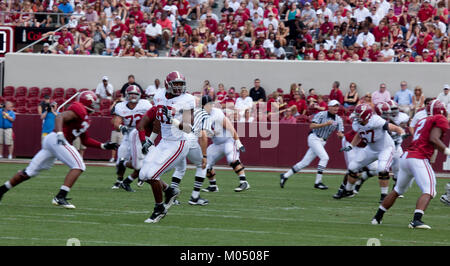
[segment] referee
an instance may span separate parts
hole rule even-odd
[[[309,148],[301,161],[296,164],[287,172],[280,175],[280,185],[283,189],[288,178],[294,174],[300,171],[307,166],[318,156],[320,160],[319,160],[314,188],[325,190],[329,188],[326,185],[322,183],[322,178],[323,172],[327,165],[329,158],[328,154],[324,148],[326,141],[333,131],[338,130],[337,134],[340,139],[344,136],[343,132],[344,130],[342,118],[337,115],[339,107],[339,102],[335,100],[331,100],[328,104],[328,111],[323,111],[316,114],[312,120],[310,126],[311,131],[308,137],[308,144]]]

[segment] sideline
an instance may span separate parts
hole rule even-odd
[[[252,166],[245,166],[245,171],[260,172],[285,172],[289,170],[289,168],[274,167]],[[88,166],[93,166],[114,167],[116,163],[111,163],[107,161],[94,161],[84,160],[85,164]],[[0,164],[16,163],[17,164],[28,164],[32,159],[14,159],[8,160],[10,159],[0,158]],[[326,173],[325,171],[324,174],[334,175],[339,174],[343,174],[342,175],[346,173],[346,171],[341,169],[326,169]],[[450,173],[436,173],[436,177],[439,178],[450,179]],[[306,168],[301,171],[303,173],[313,174],[318,171],[314,168]],[[218,170],[232,170],[229,166],[215,166],[214,168]],[[187,167],[189,169],[195,169],[195,165],[188,164]],[[63,165],[63,163],[59,161],[54,164],[59,165]]]

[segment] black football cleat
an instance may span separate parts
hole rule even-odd
[[[431,227],[427,225],[420,220],[414,220],[409,223],[408,227],[412,229],[431,229]]]
[[[344,191],[343,189],[339,189],[336,194],[333,195],[333,198],[336,199],[340,199],[344,197]]]
[[[72,204],[67,201],[69,199],[65,198],[54,197],[52,201],[52,204],[56,206],[62,206],[63,208],[70,209],[75,209],[76,207]]]
[[[207,203],[209,203],[207,199],[204,199],[200,197],[196,198],[194,198],[191,196],[190,200],[187,202],[191,205],[197,205],[204,206],[209,204]]]
[[[166,216],[168,209],[162,204],[158,205],[156,205],[153,212],[149,218],[144,221],[146,223],[156,223]]]
[[[203,188],[202,191],[207,192],[218,192],[219,190],[218,186],[216,185],[211,185],[206,188]]]
[[[177,188],[170,187],[164,192],[165,194],[165,202],[164,202],[166,209],[169,209],[174,203],[174,201],[179,194],[180,194],[180,190]]]
[[[113,186],[110,188],[114,190],[115,189],[119,189],[120,188],[120,184],[123,182],[118,181],[116,182],[115,182]]]
[[[321,182],[319,183],[314,185],[314,188],[324,190],[328,189],[328,187],[324,184]]]
[[[283,188],[284,188],[286,181],[287,183],[288,178],[286,178],[285,179],[284,174],[280,174],[280,187]]]
[[[135,192],[135,190],[130,187],[132,186],[128,183],[123,182],[121,183],[120,184],[120,188],[123,189],[128,192]]]
[[[240,185],[233,190],[236,192],[242,192],[242,191],[250,189],[250,186],[248,182],[247,181],[243,181],[245,182],[240,183]]]

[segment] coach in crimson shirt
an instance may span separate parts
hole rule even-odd
[[[344,102],[344,97],[342,92],[339,88],[340,84],[338,81],[334,81],[336,82],[333,82],[332,89],[329,96],[329,100],[337,100],[342,106]]]

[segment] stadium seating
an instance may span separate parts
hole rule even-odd
[[[14,99],[15,89],[13,86],[6,86],[5,88],[4,86],[3,92],[3,96],[5,101],[12,101]]]
[[[67,90],[66,88],[65,96],[66,101],[68,99],[77,93],[77,89],[73,88],[69,88]]]
[[[100,102],[100,110],[108,109],[108,111],[111,105],[111,100],[107,99],[101,99]]]
[[[21,107],[26,107],[27,101],[26,97],[18,97],[20,98],[15,98],[15,106],[16,108]]]
[[[27,87],[23,86],[22,86],[15,88],[15,95],[16,99],[18,97],[26,97],[27,95]]]
[[[115,100],[121,97],[122,97],[121,91],[120,90],[116,90],[113,95],[113,99]]]
[[[64,88],[59,87],[54,89],[53,98],[57,99],[58,98],[64,98],[65,90]]]
[[[90,90],[87,88],[83,88],[79,90],[81,92]]]
[[[40,89],[37,87],[30,87],[28,90],[28,95],[27,97],[28,99],[33,98],[37,98],[39,97]]]
[[[49,95],[51,98],[52,94],[52,88],[48,87],[45,87],[41,89],[40,97],[42,98],[47,95]]]
[[[16,106],[15,108],[15,112],[21,114],[27,114],[28,112],[28,110],[26,106]]]

